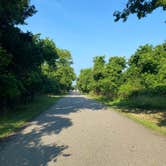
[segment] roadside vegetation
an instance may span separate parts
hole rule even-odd
[[[77,81],[77,88],[83,93],[87,93],[110,106],[120,109],[124,113],[142,123],[147,126],[161,131],[166,133],[166,43],[155,46],[149,45],[140,46],[132,56],[127,60],[123,57],[116,56],[112,57],[111,56],[107,63],[104,56],[98,56],[94,58],[93,63],[93,67],[91,68],[81,70],[79,77]]]
[[[72,83],[75,78],[75,74],[72,65],[72,58],[70,53],[68,50],[57,48],[55,44],[52,40],[48,38],[42,39],[39,34],[33,34],[30,32],[24,32],[17,26],[26,24],[25,20],[29,17],[36,13],[35,6],[31,5],[28,0],[22,1],[15,0],[13,1],[1,1],[0,20],[0,62],[0,103],[1,107],[0,114],[4,111],[14,107],[19,104],[25,104],[31,102],[36,95],[46,93],[62,94],[68,91],[72,87]]]
[[[56,100],[47,96],[43,97],[43,94],[63,94],[69,91],[72,87],[72,83],[75,79],[75,74],[73,69],[72,64],[73,63],[71,54],[68,50],[64,49],[58,48],[54,42],[54,41],[48,38],[41,38],[39,34],[34,34],[30,31],[25,32],[20,29],[20,27],[26,24],[26,19],[34,15],[37,11],[35,6],[31,5],[29,0],[25,0],[21,1],[17,0],[9,0],[9,1],[3,0],[0,3],[0,122],[0,137],[8,135],[8,131],[12,131],[22,125],[26,121],[30,118],[37,114],[46,107],[44,106],[50,105],[50,102]],[[35,100],[36,96],[40,96],[41,95],[37,100]],[[24,108],[25,105],[25,109],[20,110],[20,107]]]
[[[26,105],[25,104],[23,105],[16,106],[12,111],[8,112],[7,113],[0,116],[0,139],[12,135],[18,129],[23,126],[28,122],[41,113],[46,110],[60,98],[60,96],[48,95],[41,95],[43,96],[38,96],[30,103]]]

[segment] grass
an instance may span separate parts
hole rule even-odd
[[[166,97],[160,96],[148,96],[142,95],[140,96],[134,97],[124,100],[116,100],[112,102],[109,102],[110,105],[114,106],[130,108],[136,108],[145,109],[149,109],[156,110],[154,109],[162,110],[166,110]]]
[[[12,110],[5,115],[1,116],[0,119],[0,139],[7,137],[11,135],[18,129],[25,125],[27,122],[31,120],[38,115],[49,108],[52,104],[56,102],[60,97],[61,96],[46,95],[42,95],[44,96],[39,96],[35,98],[35,100],[31,103],[30,104],[17,106],[18,107],[14,110]]]
[[[111,101],[107,98],[101,96],[95,97],[97,96],[91,96],[94,98],[98,101],[99,101],[107,105],[117,111],[139,123],[153,130],[166,135],[166,97],[160,96],[149,96],[141,95],[143,96],[139,96],[124,100],[116,99],[118,100]]]
[[[123,114],[124,114],[131,119],[132,119],[137,122],[153,130],[154,131],[156,131],[162,134],[166,135],[166,125],[160,125],[160,120],[164,119],[163,118],[164,115],[165,117],[164,113],[159,112],[159,113],[152,114],[140,113],[142,114],[128,113],[124,113],[123,111],[119,111]]]

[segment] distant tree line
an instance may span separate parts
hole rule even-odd
[[[23,32],[17,25],[24,25],[26,19],[36,13],[35,6],[29,4],[29,0],[0,0],[0,103],[1,109],[5,109],[9,107],[12,107],[20,103],[26,103],[32,100],[36,94],[45,93],[64,93],[70,89],[72,85],[72,81],[76,78],[72,66],[72,59],[71,55],[69,51],[57,48],[54,42],[48,38],[41,39],[39,34],[33,34],[30,32]]]
[[[161,95],[166,96],[166,43],[164,43],[155,47],[151,46],[153,45],[148,45],[140,46],[136,51],[130,58],[128,61],[123,57],[114,56],[109,58],[107,63],[104,56],[98,56],[93,59],[93,67],[86,69],[82,69],[79,76],[77,80],[77,86],[80,91],[84,93],[92,93],[96,95],[101,95],[107,97],[111,99],[120,98],[126,98],[137,95],[142,94],[155,96],[153,95]]]

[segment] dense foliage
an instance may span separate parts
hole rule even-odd
[[[72,59],[71,55],[69,51],[57,48],[54,42],[48,38],[42,40],[39,35],[32,34],[31,32],[24,32],[20,30],[17,25],[21,25],[25,24],[25,19],[37,12],[36,11],[35,7],[29,3],[29,0],[7,0],[0,0],[0,102],[1,108],[5,108],[14,106],[18,103],[26,103],[32,100],[35,94],[44,93],[46,92],[63,93],[69,90],[72,85],[72,81],[76,78],[72,66]]]
[[[116,56],[114,57],[110,57],[109,61],[105,62],[104,56],[99,56],[94,58],[94,63],[92,68],[88,69],[82,69],[80,73],[79,77],[77,81],[77,85],[78,89],[84,93],[93,93],[99,95],[105,96],[113,99],[118,97],[123,98],[134,96],[139,94],[150,95],[162,95],[166,96],[166,43],[164,43],[155,47],[151,46],[153,45],[148,45],[140,46],[134,54],[130,58],[127,63],[124,57],[120,57]]]
[[[163,8],[161,9],[166,10],[166,0],[128,0],[124,9],[120,12],[121,11],[116,11],[114,12],[115,20],[116,21],[120,20],[121,18],[124,21],[126,21],[129,15],[132,14],[136,14],[139,19],[143,18],[144,17],[148,14],[152,13],[155,9],[159,8]]]

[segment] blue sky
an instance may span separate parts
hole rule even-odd
[[[101,55],[106,55],[106,59],[112,56],[124,56],[127,58],[129,58],[139,46],[148,43],[155,45],[161,43],[165,40],[166,28],[166,24],[163,22],[166,20],[165,13],[161,10],[157,10],[152,14],[141,20],[139,20],[134,16],[130,16],[127,22],[123,23],[122,21],[115,23],[112,15],[115,10],[122,9],[125,5],[126,0],[67,0],[45,0],[32,0],[31,3],[35,5],[38,11],[33,17],[27,19],[28,25],[21,28],[24,30],[28,30],[34,33],[40,33],[43,35],[40,37],[48,37],[54,40],[57,46],[58,47],[70,50],[72,54],[74,65],[73,64],[75,71],[78,75],[80,69],[90,67],[92,66],[92,60],[94,56]]]

